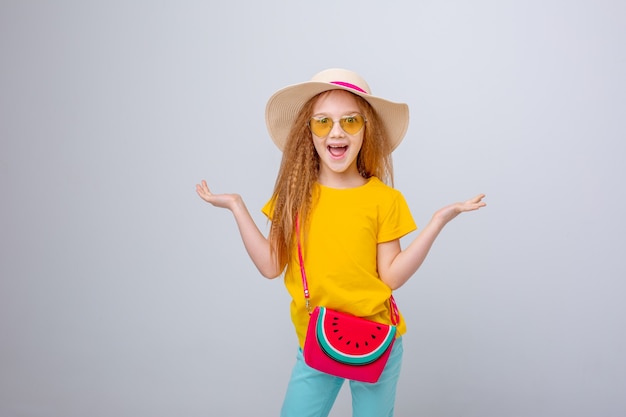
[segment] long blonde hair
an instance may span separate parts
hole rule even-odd
[[[320,160],[314,146],[308,124],[315,104],[319,97],[329,92],[323,92],[310,99],[303,107],[295,120],[284,147],[281,165],[277,176],[272,199],[273,203],[272,222],[269,236],[270,246],[279,265],[284,265],[291,261],[291,250],[295,237],[295,222],[297,216],[305,226],[313,204],[313,188],[318,179]],[[364,178],[375,176],[393,187],[393,172],[390,143],[384,134],[382,123],[375,111],[367,101],[359,96],[355,95],[358,107],[367,120],[361,149],[357,157],[357,169]]]

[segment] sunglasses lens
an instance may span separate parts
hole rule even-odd
[[[325,117],[321,118],[317,118],[313,117],[315,118],[311,118],[309,124],[311,132],[315,135],[319,137],[324,137],[328,135],[332,129],[333,125],[333,121],[329,118]]]
[[[364,124],[364,120],[363,116],[359,115],[354,115],[352,116],[347,116],[340,119],[340,124],[343,130],[348,134],[353,135],[359,132],[362,128]]]

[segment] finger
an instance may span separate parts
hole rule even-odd
[[[485,196],[485,194],[480,194],[476,196],[467,201],[467,203],[474,204],[482,203],[481,202],[482,200]]]
[[[480,194],[476,196],[472,199],[474,202],[478,202],[482,200],[485,196],[485,194]]]
[[[200,185],[196,185],[196,191],[199,196],[203,198],[208,194],[205,191]]]
[[[202,180],[201,185],[199,186],[205,194],[210,195],[211,193],[209,188],[208,187],[206,180]]]
[[[206,183],[202,184],[203,185],[197,184],[196,187],[196,191],[199,196],[203,199],[208,202],[212,196],[212,195],[206,185]]]

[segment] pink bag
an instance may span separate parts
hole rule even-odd
[[[384,369],[395,341],[396,326],[379,323],[332,310],[324,307],[316,307],[311,315],[307,331],[303,353],[305,362],[311,367],[328,374],[357,381],[373,383],[377,382]]]

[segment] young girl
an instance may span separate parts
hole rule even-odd
[[[316,74],[311,81],[286,87],[271,96],[266,108],[267,127],[274,142],[284,153],[272,197],[262,210],[272,222],[268,238],[263,235],[252,219],[241,197],[236,194],[212,194],[204,180],[196,188],[200,197],[215,206],[232,210],[247,252],[262,275],[273,279],[284,273],[284,282],[292,298],[291,315],[299,342],[297,357],[281,412],[284,417],[328,416],[344,380],[312,369],[304,361],[302,351],[310,315],[305,302],[298,253],[298,240],[301,244],[312,306],[323,306],[387,324],[391,322],[391,293],[403,285],[422,264],[434,241],[445,225],[459,214],[485,206],[483,195],[439,209],[420,234],[403,250],[399,239],[417,228],[401,193],[393,188],[391,153],[403,138],[408,126],[408,106],[373,96],[367,83],[356,73],[341,69],[329,69]],[[401,337],[407,329],[401,314],[396,341],[382,375],[377,383],[350,381],[354,416],[392,416],[403,350]]]

